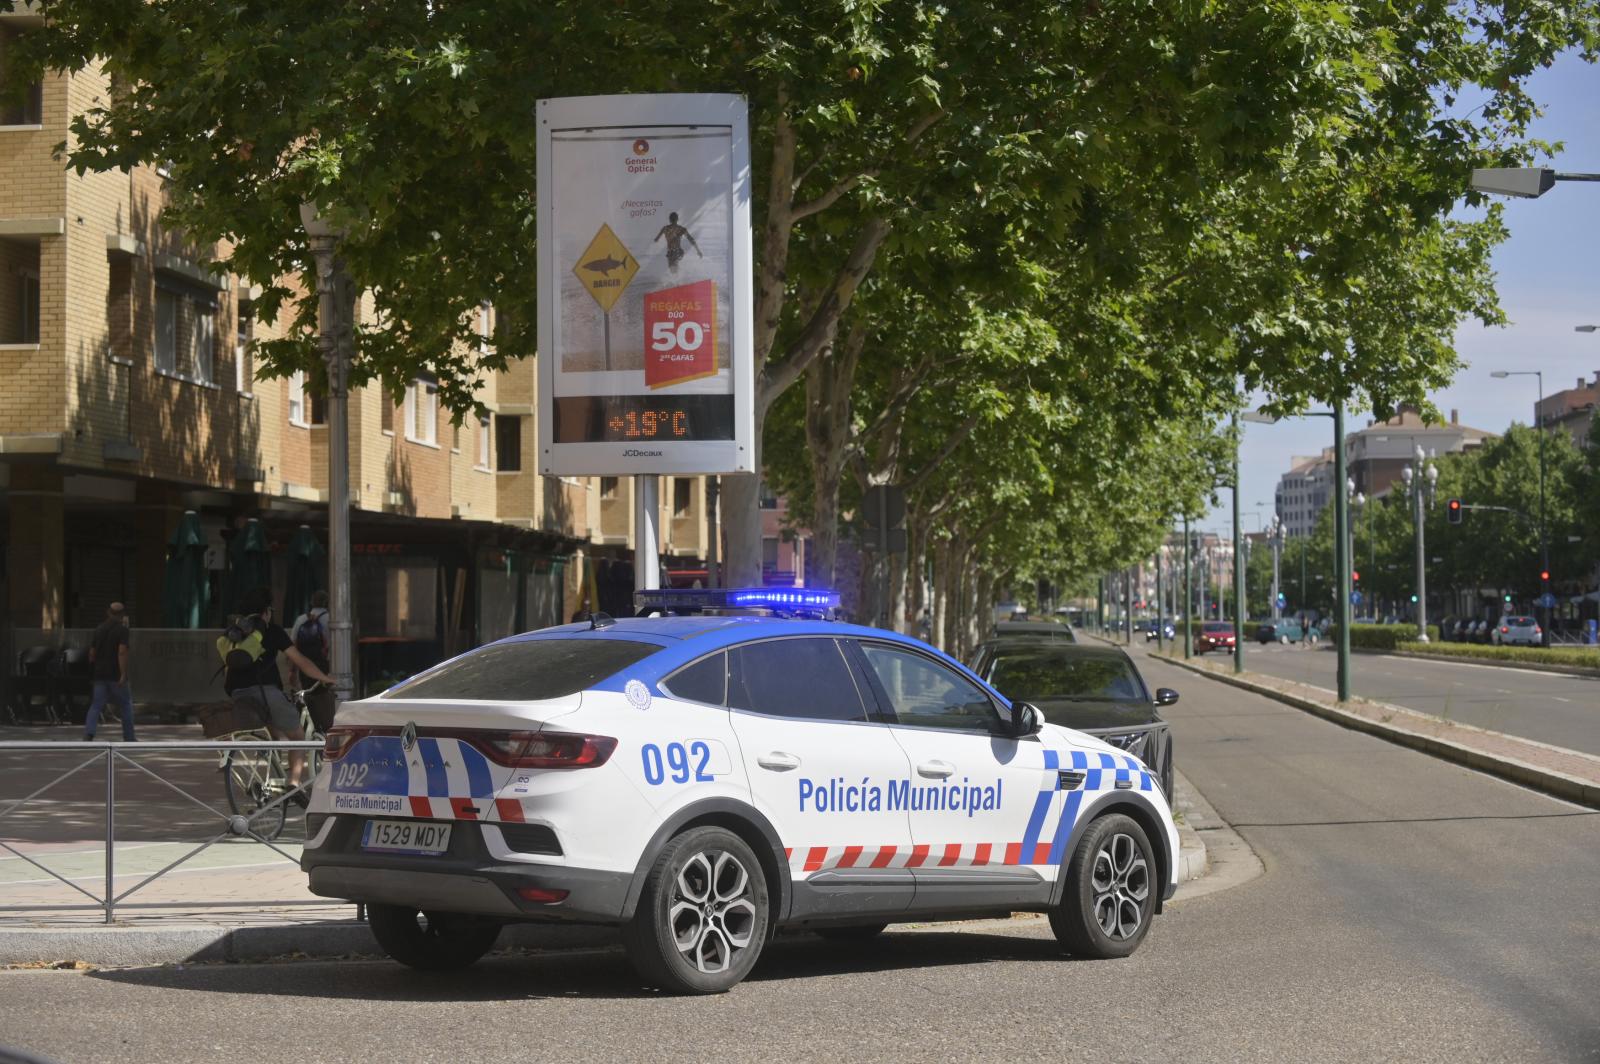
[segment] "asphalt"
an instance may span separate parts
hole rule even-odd
[[[0,973],[0,1043],[20,1043],[63,1061],[207,1061],[260,1052],[267,1039],[303,1060],[358,1060],[376,1054],[418,1061],[581,1060],[968,1060],[1357,1061],[1600,1060],[1599,982],[1600,816],[1160,663],[1146,664],[1151,681],[1183,692],[1171,710],[1179,767],[1258,857],[1265,872],[1246,883],[1171,905],[1134,958],[1115,962],[1077,962],[1061,956],[1038,918],[958,930],[901,930],[853,950],[803,935],[776,941],[750,981],[718,999],[672,998],[642,990],[616,950],[495,957],[462,974],[431,978],[374,960]]]
[[[1447,719],[1600,756],[1600,677],[1546,673],[1480,664],[1370,653],[1352,655],[1351,693],[1358,697],[1389,703]],[[1246,647],[1245,665],[1248,670],[1335,690],[1338,655],[1326,647],[1315,649],[1253,642]],[[1212,654],[1207,659],[1219,659],[1224,655]]]

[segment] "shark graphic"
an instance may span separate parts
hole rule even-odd
[[[611,271],[625,267],[629,261],[627,255],[620,259],[607,255],[606,257],[598,258],[582,264],[583,269],[593,272],[598,272],[608,277]]]

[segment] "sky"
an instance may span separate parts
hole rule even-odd
[[[1537,200],[1506,199],[1505,220],[1510,236],[1493,254],[1497,288],[1509,325],[1490,329],[1470,320],[1457,329],[1456,346],[1464,365],[1450,386],[1433,394],[1433,401],[1446,417],[1456,408],[1464,424],[1500,433],[1512,422],[1531,423],[1538,385],[1535,377],[1490,378],[1493,369],[1543,370],[1546,394],[1572,387],[1579,376],[1592,380],[1600,368],[1600,331],[1580,335],[1573,327],[1585,323],[1600,324],[1600,184],[1561,183]],[[1530,80],[1531,92],[1545,112],[1530,131],[1534,137],[1561,144],[1556,156],[1542,163],[1560,171],[1600,173],[1600,65],[1585,64],[1576,54],[1568,54]],[[1262,523],[1270,521],[1277,479],[1289,468],[1291,455],[1312,455],[1332,444],[1331,423],[1326,417],[1286,420],[1274,425],[1246,424],[1241,452],[1242,523],[1246,532],[1257,529],[1256,510]],[[1231,494],[1224,490],[1202,527],[1223,532],[1231,523]],[[1371,414],[1347,416],[1347,432],[1367,426]]]

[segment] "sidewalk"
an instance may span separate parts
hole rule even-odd
[[[1392,704],[1354,698],[1341,704],[1332,690],[1252,672],[1234,675],[1230,664],[1147,652],[1153,658],[1313,713],[1330,720],[1583,805],[1600,808],[1600,757],[1453,721]]]
[[[303,826],[299,811],[291,813],[277,851],[255,841],[226,838],[117,902],[110,925],[96,900],[105,894],[104,770],[96,764],[0,822],[0,881],[0,966],[78,963],[103,966],[381,955],[355,906],[311,895],[297,863]],[[135,769],[119,769],[113,893],[119,896],[221,831],[218,819]],[[1212,866],[1199,827],[1226,849],[1231,833],[1180,775],[1175,786],[1180,834],[1178,901],[1197,892]],[[582,926],[518,925],[504,931],[498,948],[546,950],[606,947],[618,941],[615,929]],[[12,802],[53,779],[82,756],[64,753],[18,765],[15,754],[0,759],[0,814]],[[180,762],[154,753],[166,775],[225,810],[213,757]],[[0,729],[0,738],[76,739],[76,731],[57,729]],[[149,739],[192,737],[195,728],[178,732],[151,726]],[[42,872],[22,856],[44,864],[94,898]]]

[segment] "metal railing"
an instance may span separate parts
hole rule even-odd
[[[322,749],[321,741],[282,741],[242,738],[225,740],[140,742],[131,744],[108,741],[0,741],[0,756],[13,753],[90,753],[87,758],[24,797],[6,802],[0,810],[0,821],[96,763],[103,762],[105,775],[105,842],[104,895],[93,893],[0,839],[0,847],[86,897],[104,910],[105,923],[113,923],[116,906],[147,885],[225,839],[251,838],[298,866],[298,859],[252,826],[262,815],[274,816],[283,804],[311,787],[312,775],[295,787],[286,789],[248,815],[221,810],[134,759],[142,755],[178,751],[204,751],[225,759],[230,752],[257,751],[309,751]],[[120,762],[139,770],[220,820],[223,830],[118,894],[114,886],[116,823],[116,768]]]

